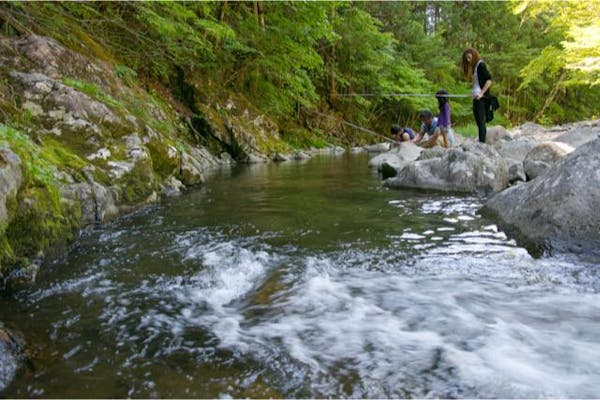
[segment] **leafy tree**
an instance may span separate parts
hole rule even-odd
[[[535,119],[550,123],[560,121],[571,116],[578,118],[586,116],[580,115],[574,101],[581,102],[587,100],[593,105],[592,114],[598,116],[600,96],[596,87],[600,84],[600,1],[595,0],[587,2],[569,1],[555,2],[544,0],[534,2],[527,0],[515,4],[514,11],[525,19],[542,19],[547,21],[547,31],[561,39],[553,41],[546,46],[537,57],[521,70],[522,82],[518,90],[542,89],[545,93],[544,100],[537,109]],[[573,91],[579,95],[572,96]]]

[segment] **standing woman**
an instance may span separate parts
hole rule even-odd
[[[490,95],[488,90],[492,84],[492,77],[487,68],[486,64],[475,49],[470,48],[464,51],[462,58],[462,66],[464,74],[467,80],[472,81],[473,111],[475,121],[478,127],[479,141],[485,144],[486,134],[486,113],[485,102]]]

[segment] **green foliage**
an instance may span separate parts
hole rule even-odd
[[[535,119],[540,122],[549,124],[569,120],[573,120],[580,116],[581,104],[584,97],[591,100],[588,104],[591,108],[584,114],[584,118],[597,116],[599,112],[600,91],[596,89],[600,82],[600,9],[600,1],[581,2],[570,0],[555,2],[546,0],[532,1],[527,0],[514,3],[514,12],[522,16],[524,20],[545,20],[545,34],[554,39],[545,44],[540,53],[526,66],[521,71],[522,82],[518,90],[529,89],[537,94]],[[571,94],[577,92],[577,97]]]
[[[307,149],[314,148],[325,148],[328,144],[325,133],[322,131],[317,129],[309,130],[301,128],[297,129],[292,129],[286,130],[281,133],[281,137],[285,143],[287,143],[293,148]]]
[[[9,147],[20,157],[25,168],[24,171],[25,175],[24,180],[32,183],[33,185],[43,187],[54,187],[56,183],[55,174],[57,170],[55,166],[42,156],[42,153],[37,145],[33,143],[28,136],[6,125],[0,124],[0,143]]]
[[[134,70],[126,66],[122,65],[116,65],[115,68],[115,73],[117,77],[124,81],[127,85],[132,86],[136,83],[137,77],[137,72]]]
[[[476,124],[474,123],[469,123],[461,125],[455,126],[453,127],[454,131],[459,134],[465,137],[474,138],[478,138],[478,128]]]
[[[434,97],[405,97],[383,96],[387,93],[433,93],[441,87],[455,94],[469,93],[469,83],[465,82],[459,67],[461,55],[465,48],[474,47],[482,54],[493,76],[492,92],[501,98],[501,106],[497,118],[511,124],[532,120],[553,124],[598,116],[600,72],[600,1],[515,0],[510,2],[449,2],[439,1],[373,2],[82,2],[2,3],[0,7],[20,24],[16,29],[25,26],[40,34],[50,35],[78,51],[114,63],[116,75],[129,86],[157,81],[168,88],[193,114],[198,112],[198,102],[208,104],[231,93],[247,98],[258,109],[283,125],[295,125],[300,130],[308,126],[298,112],[299,107],[333,113],[344,119],[378,131],[386,131],[390,123],[418,125],[418,111],[427,108],[437,111]],[[66,79],[66,83],[113,107],[122,107],[123,103],[91,84]],[[469,98],[452,100],[452,119],[461,125],[473,121]],[[125,103],[137,117],[148,117],[148,112],[142,101]],[[169,124],[151,119],[154,129],[173,131]],[[340,95],[367,93],[377,96],[345,97]]]

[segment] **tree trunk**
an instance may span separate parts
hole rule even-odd
[[[332,103],[336,101],[338,93],[337,92],[337,83],[335,71],[336,57],[336,52],[335,54],[336,47],[334,42],[331,46],[331,56],[329,61],[330,69],[330,97]],[[331,24],[335,20],[336,14],[336,10],[334,5],[331,11]]]
[[[547,97],[542,107],[535,117],[536,121],[540,119],[543,115],[545,111],[555,99],[561,87],[561,85],[564,80],[566,76],[566,72],[567,71],[563,70],[560,76],[555,85],[552,89],[550,93]]]
[[[264,7],[261,1],[255,1],[253,4],[253,12],[254,12],[257,24],[258,25],[264,30],[265,26],[264,13]]]
[[[224,21],[226,10],[228,5],[228,1],[226,0],[222,0],[221,3],[221,5],[219,13],[219,21],[222,22]]]

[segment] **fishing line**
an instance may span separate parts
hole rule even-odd
[[[345,97],[436,97],[436,94],[409,93],[383,93],[379,94],[375,93],[351,93],[347,94],[332,94],[332,96]],[[461,98],[470,98],[473,96],[470,94],[445,94],[444,97]]]

